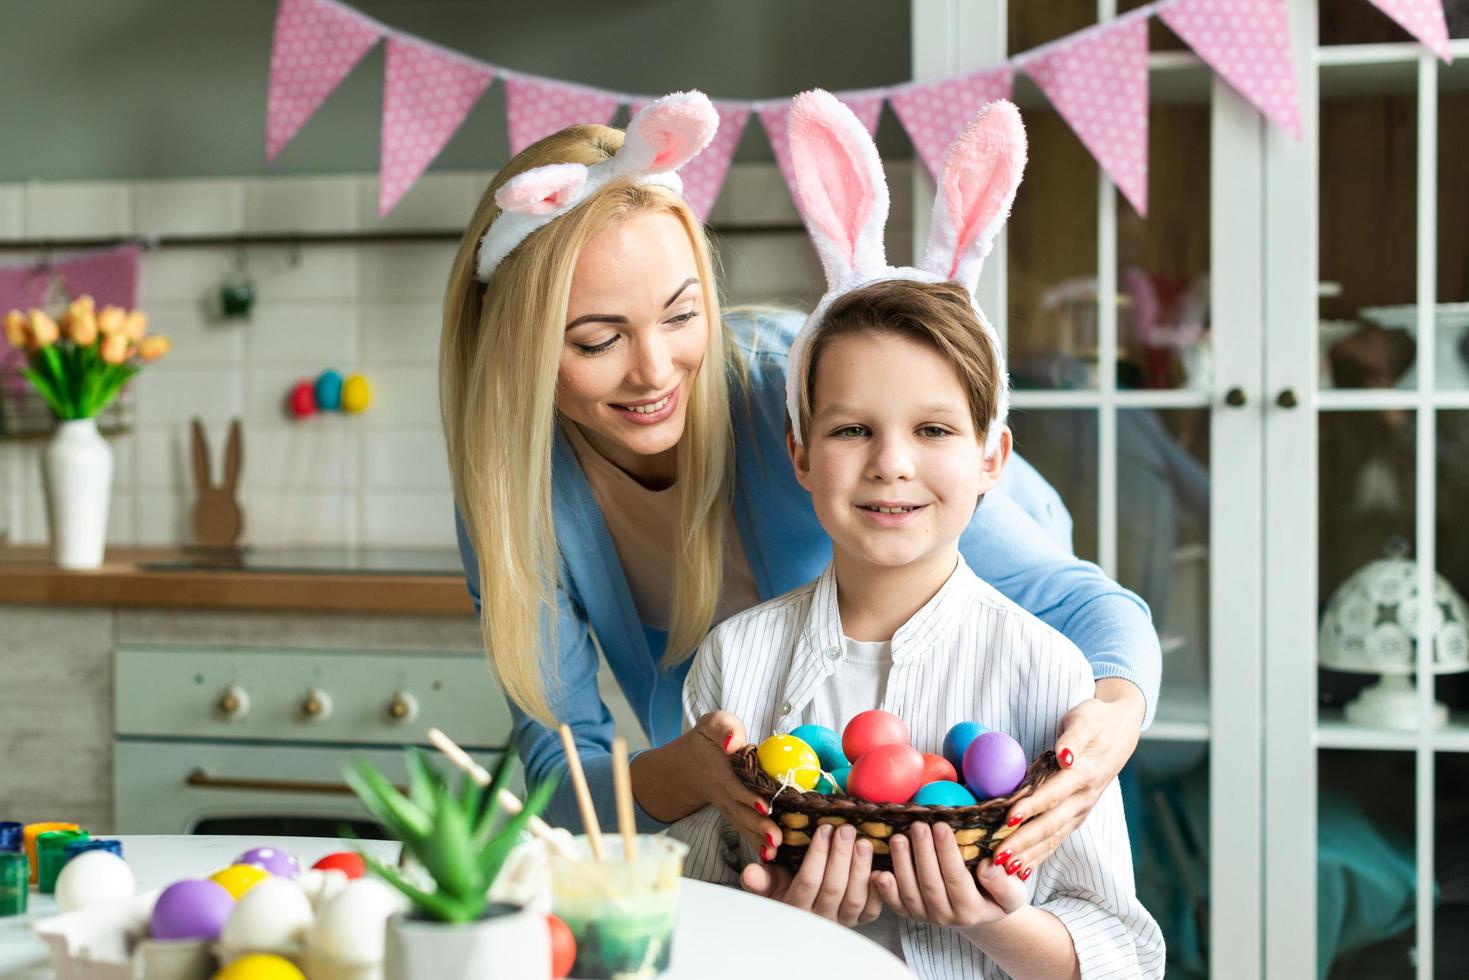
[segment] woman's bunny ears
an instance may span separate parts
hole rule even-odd
[[[673,93],[650,103],[630,120],[623,145],[612,158],[589,167],[579,164],[554,164],[531,169],[507,181],[496,193],[496,202],[501,210],[481,240],[475,279],[487,284],[497,265],[532,233],[580,204],[614,179],[629,178],[640,184],[657,184],[682,195],[682,183],[676,171],[710,143],[718,126],[718,114],[707,96],[697,91]]]
[[[787,389],[788,409],[798,443],[801,439],[798,393],[803,373],[801,359],[814,331],[835,298],[873,281],[888,279],[960,283],[972,294],[993,241],[1009,214],[1026,160],[1026,138],[1017,108],[1005,100],[987,105],[950,145],[936,195],[930,238],[919,268],[888,266],[882,236],[890,203],[881,161],[869,133],[851,110],[828,92],[815,90],[796,96],[789,120],[789,140],[798,201],[826,274],[828,290],[795,339],[790,350]],[[996,447],[1008,412],[1008,384],[1003,373],[1003,347],[977,305],[979,323],[988,331],[1001,366],[1001,384],[985,450],[987,455]]]

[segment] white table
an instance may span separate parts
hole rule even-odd
[[[728,888],[685,879],[682,889],[671,967],[664,980],[742,980],[794,970],[816,969],[826,976],[857,975],[867,980],[907,980],[912,974],[886,950],[850,930],[816,916]],[[268,845],[294,854],[308,866],[323,855],[355,846],[353,842],[316,838],[258,838],[210,836],[122,836],[124,856],[135,872],[140,890],[161,887],[180,878],[208,876],[251,847]],[[31,893],[27,916],[0,918],[0,977],[4,980],[53,980],[44,945],[31,933],[28,923],[56,913],[53,897]],[[360,846],[387,861],[396,861],[398,849],[396,842],[366,841]]]

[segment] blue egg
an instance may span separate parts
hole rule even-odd
[[[314,391],[316,403],[320,410],[329,411],[338,411],[341,407],[341,397],[344,383],[342,375],[337,371],[329,369],[322,372],[315,381]]]
[[[824,726],[813,724],[805,724],[788,733],[809,745],[817,754],[821,768],[828,772],[851,765],[842,750],[841,739],[837,732]]]
[[[976,798],[963,786],[953,781],[941,780],[927,783],[919,789],[912,802],[919,805],[938,806],[968,806],[976,804]]]
[[[847,782],[851,767],[849,766],[843,766],[832,771],[830,775],[844,794],[847,790]]]
[[[818,779],[813,791],[826,795],[832,795],[838,792],[840,788],[831,774],[823,772]]]
[[[943,757],[954,766],[956,773],[963,773],[963,757],[970,743],[978,736],[991,730],[977,722],[965,721],[954,725],[945,736],[942,748]]]

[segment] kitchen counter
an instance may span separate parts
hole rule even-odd
[[[389,567],[370,572],[334,569],[276,568],[246,571],[228,568],[160,568],[156,565],[184,565],[197,557],[177,548],[108,548],[104,567],[90,571],[63,571],[53,565],[46,547],[0,547],[0,604],[253,610],[287,610],[321,612],[411,613],[450,616],[473,616],[473,610],[462,574],[398,572]]]

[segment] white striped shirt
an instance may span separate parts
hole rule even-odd
[[[1094,684],[1085,658],[1073,644],[976,577],[961,557],[954,573],[934,597],[897,631],[892,640],[892,663],[881,708],[906,721],[914,747],[937,754],[950,726],[971,719],[1016,737],[1030,759],[1051,748],[1058,723],[1070,706],[1093,696]],[[732,617],[715,628],[701,645],[684,687],[685,727],[710,710],[725,709],[741,719],[752,743],[810,722],[841,731],[844,723],[829,700],[827,679],[842,668],[844,653],[834,570],[830,565],[817,581]],[[1059,917],[1071,934],[1083,979],[1162,977],[1165,963],[1162,932],[1137,898],[1119,787],[1115,780],[1101,795],[1091,813],[1026,884],[1030,903]],[[996,964],[953,929],[901,919],[901,945],[909,968],[922,978],[1006,977]],[[675,824],[670,833],[691,845],[684,872],[692,877],[738,885],[736,866],[758,859],[749,845],[739,844],[712,805]]]

